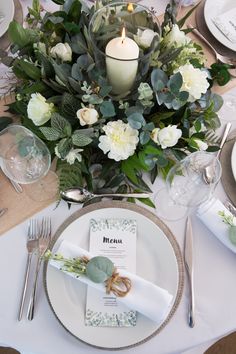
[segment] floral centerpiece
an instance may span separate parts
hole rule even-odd
[[[150,191],[150,188],[143,178],[143,173],[147,173],[152,183],[160,171],[164,177],[172,165],[179,159],[196,150],[214,151],[218,149],[210,137],[209,131],[216,129],[220,124],[217,113],[223,102],[221,97],[211,92],[211,86],[215,78],[224,85],[228,79],[227,67],[216,65],[209,69],[205,68],[205,60],[201,47],[191,40],[182,29],[186,17],[177,22],[175,1],[171,2],[167,7],[161,28],[155,20],[146,28],[146,20],[137,4],[122,3],[119,12],[128,11],[135,11],[135,25],[138,30],[134,33],[128,28],[131,38],[136,44],[142,58],[147,58],[145,64],[145,75],[137,71],[138,80],[125,92],[114,93],[111,78],[97,60],[89,27],[93,22],[94,16],[104,4],[97,0],[90,8],[81,0],[54,0],[55,3],[62,5],[60,10],[53,13],[46,12],[41,7],[38,0],[34,0],[27,19],[28,27],[24,28],[16,22],[10,23],[9,34],[12,41],[11,51],[13,55],[2,53],[2,62],[10,66],[17,79],[14,89],[16,101],[9,106],[10,111],[19,114],[23,124],[45,141],[53,157],[57,156],[57,168],[60,179],[60,190],[75,186],[86,186],[89,190],[94,192],[115,190],[124,193],[128,191]],[[95,24],[99,30],[102,22],[111,26],[116,23],[117,17],[111,10],[104,18],[103,14]],[[113,27],[109,27],[107,31],[99,32],[104,44],[108,38],[105,34],[113,31]],[[152,201],[145,200],[150,206]]]

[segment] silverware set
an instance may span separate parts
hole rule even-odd
[[[28,254],[27,255],[27,260],[23,288],[20,302],[20,306],[18,316],[18,320],[21,321],[23,314],[24,307],[26,299],[27,292],[29,291],[29,282],[30,274],[32,270],[32,259],[36,257],[36,266],[34,270],[33,284],[31,288],[31,292],[30,297],[27,315],[28,320],[32,320],[34,317],[35,308],[36,296],[38,285],[38,277],[43,259],[45,253],[49,246],[51,238],[51,219],[48,217],[44,217],[41,223],[35,219],[31,219],[28,226],[27,239],[26,245]]]

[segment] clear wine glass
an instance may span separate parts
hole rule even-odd
[[[155,203],[158,217],[168,220],[178,220],[186,216],[186,214],[191,212],[201,204],[212,197],[212,196],[221,176],[221,166],[219,161],[214,154],[203,151],[199,151],[189,155],[189,156],[175,164],[170,170],[166,179],[166,187],[160,190],[155,196]],[[212,183],[206,183],[203,177],[204,169],[215,159],[215,174]]]
[[[0,163],[2,170],[7,177],[14,181],[24,185],[24,190],[30,198],[39,201],[51,200],[55,198],[57,191],[56,175],[50,171],[51,161],[51,155],[45,143],[29,130],[21,125],[11,125],[0,132]]]

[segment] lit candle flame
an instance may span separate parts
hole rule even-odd
[[[133,12],[134,8],[133,9],[133,4],[132,3],[128,3],[127,9],[129,12]]]
[[[123,27],[121,36],[122,42],[123,43],[125,39],[126,35],[125,27]]]

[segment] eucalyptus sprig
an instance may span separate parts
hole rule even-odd
[[[86,257],[65,258],[62,254],[54,254],[49,250],[45,253],[44,258],[46,260],[52,260],[60,263],[61,265],[60,270],[65,272],[72,273],[78,279],[81,275],[85,276],[93,282],[96,283],[105,283],[106,293],[108,294],[113,293],[119,297],[123,297],[130,291],[131,287],[131,282],[129,278],[120,276],[115,267],[113,263],[109,258],[102,256],[97,256],[90,259]]]
[[[236,245],[236,228],[235,217],[231,214],[226,214],[225,211],[219,211],[218,214],[222,219],[222,223],[223,222],[229,226],[229,238],[232,243],[232,244]]]

